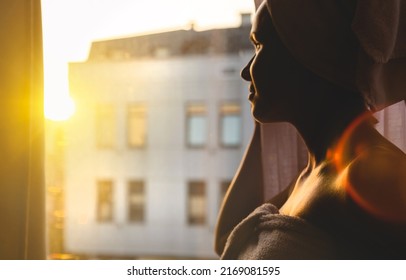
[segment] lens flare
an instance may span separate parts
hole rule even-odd
[[[403,205],[402,201],[406,201],[406,190],[399,193],[397,178],[399,174],[398,169],[393,168],[392,156],[388,156],[388,151],[383,149],[370,147],[365,144],[354,143],[353,136],[360,128],[365,123],[374,120],[373,115],[369,112],[355,119],[342,135],[335,149],[329,150],[327,156],[332,160],[337,172],[339,185],[344,187],[347,194],[357,205],[370,214],[379,219],[389,222],[405,222],[406,218],[404,213],[406,210],[406,205],[401,210],[398,205]],[[376,156],[382,154],[382,157]],[[377,177],[379,180],[374,181]],[[395,202],[394,199],[400,200]]]

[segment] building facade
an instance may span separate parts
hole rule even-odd
[[[250,24],[243,24],[239,27],[202,31],[184,30],[94,42],[87,61],[69,64],[70,92],[76,104],[76,113],[66,125],[65,146],[64,192],[65,196],[64,247],[66,252],[83,255],[93,258],[111,257],[116,258],[216,258],[213,248],[215,223],[222,199],[236,171],[252,132],[253,124],[247,99],[248,85],[239,76],[240,69],[250,60],[252,48],[248,40]],[[243,23],[247,22],[248,15],[243,15]]]

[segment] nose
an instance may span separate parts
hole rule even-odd
[[[253,59],[252,57],[249,62],[247,64],[241,71],[240,75],[243,79],[247,81],[251,81],[250,69]]]

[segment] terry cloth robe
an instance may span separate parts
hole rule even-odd
[[[401,259],[405,257],[405,252],[394,244],[388,244],[393,242],[376,234],[372,230],[367,237],[352,235],[353,239],[339,239],[311,224],[302,218],[284,215],[281,215],[276,207],[271,204],[267,203],[258,208],[233,229],[227,241],[221,259],[291,259],[295,260],[310,259]]]
[[[221,259],[335,259],[337,256],[333,240],[327,234],[311,225],[301,218],[289,216],[280,215],[278,209],[271,204],[267,203],[258,208],[240,223],[233,231],[229,237]]]

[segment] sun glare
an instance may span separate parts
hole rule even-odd
[[[45,117],[50,120],[57,121],[64,121],[69,119],[75,112],[75,105],[72,99],[68,96],[60,96],[62,97],[49,98],[45,100]]]

